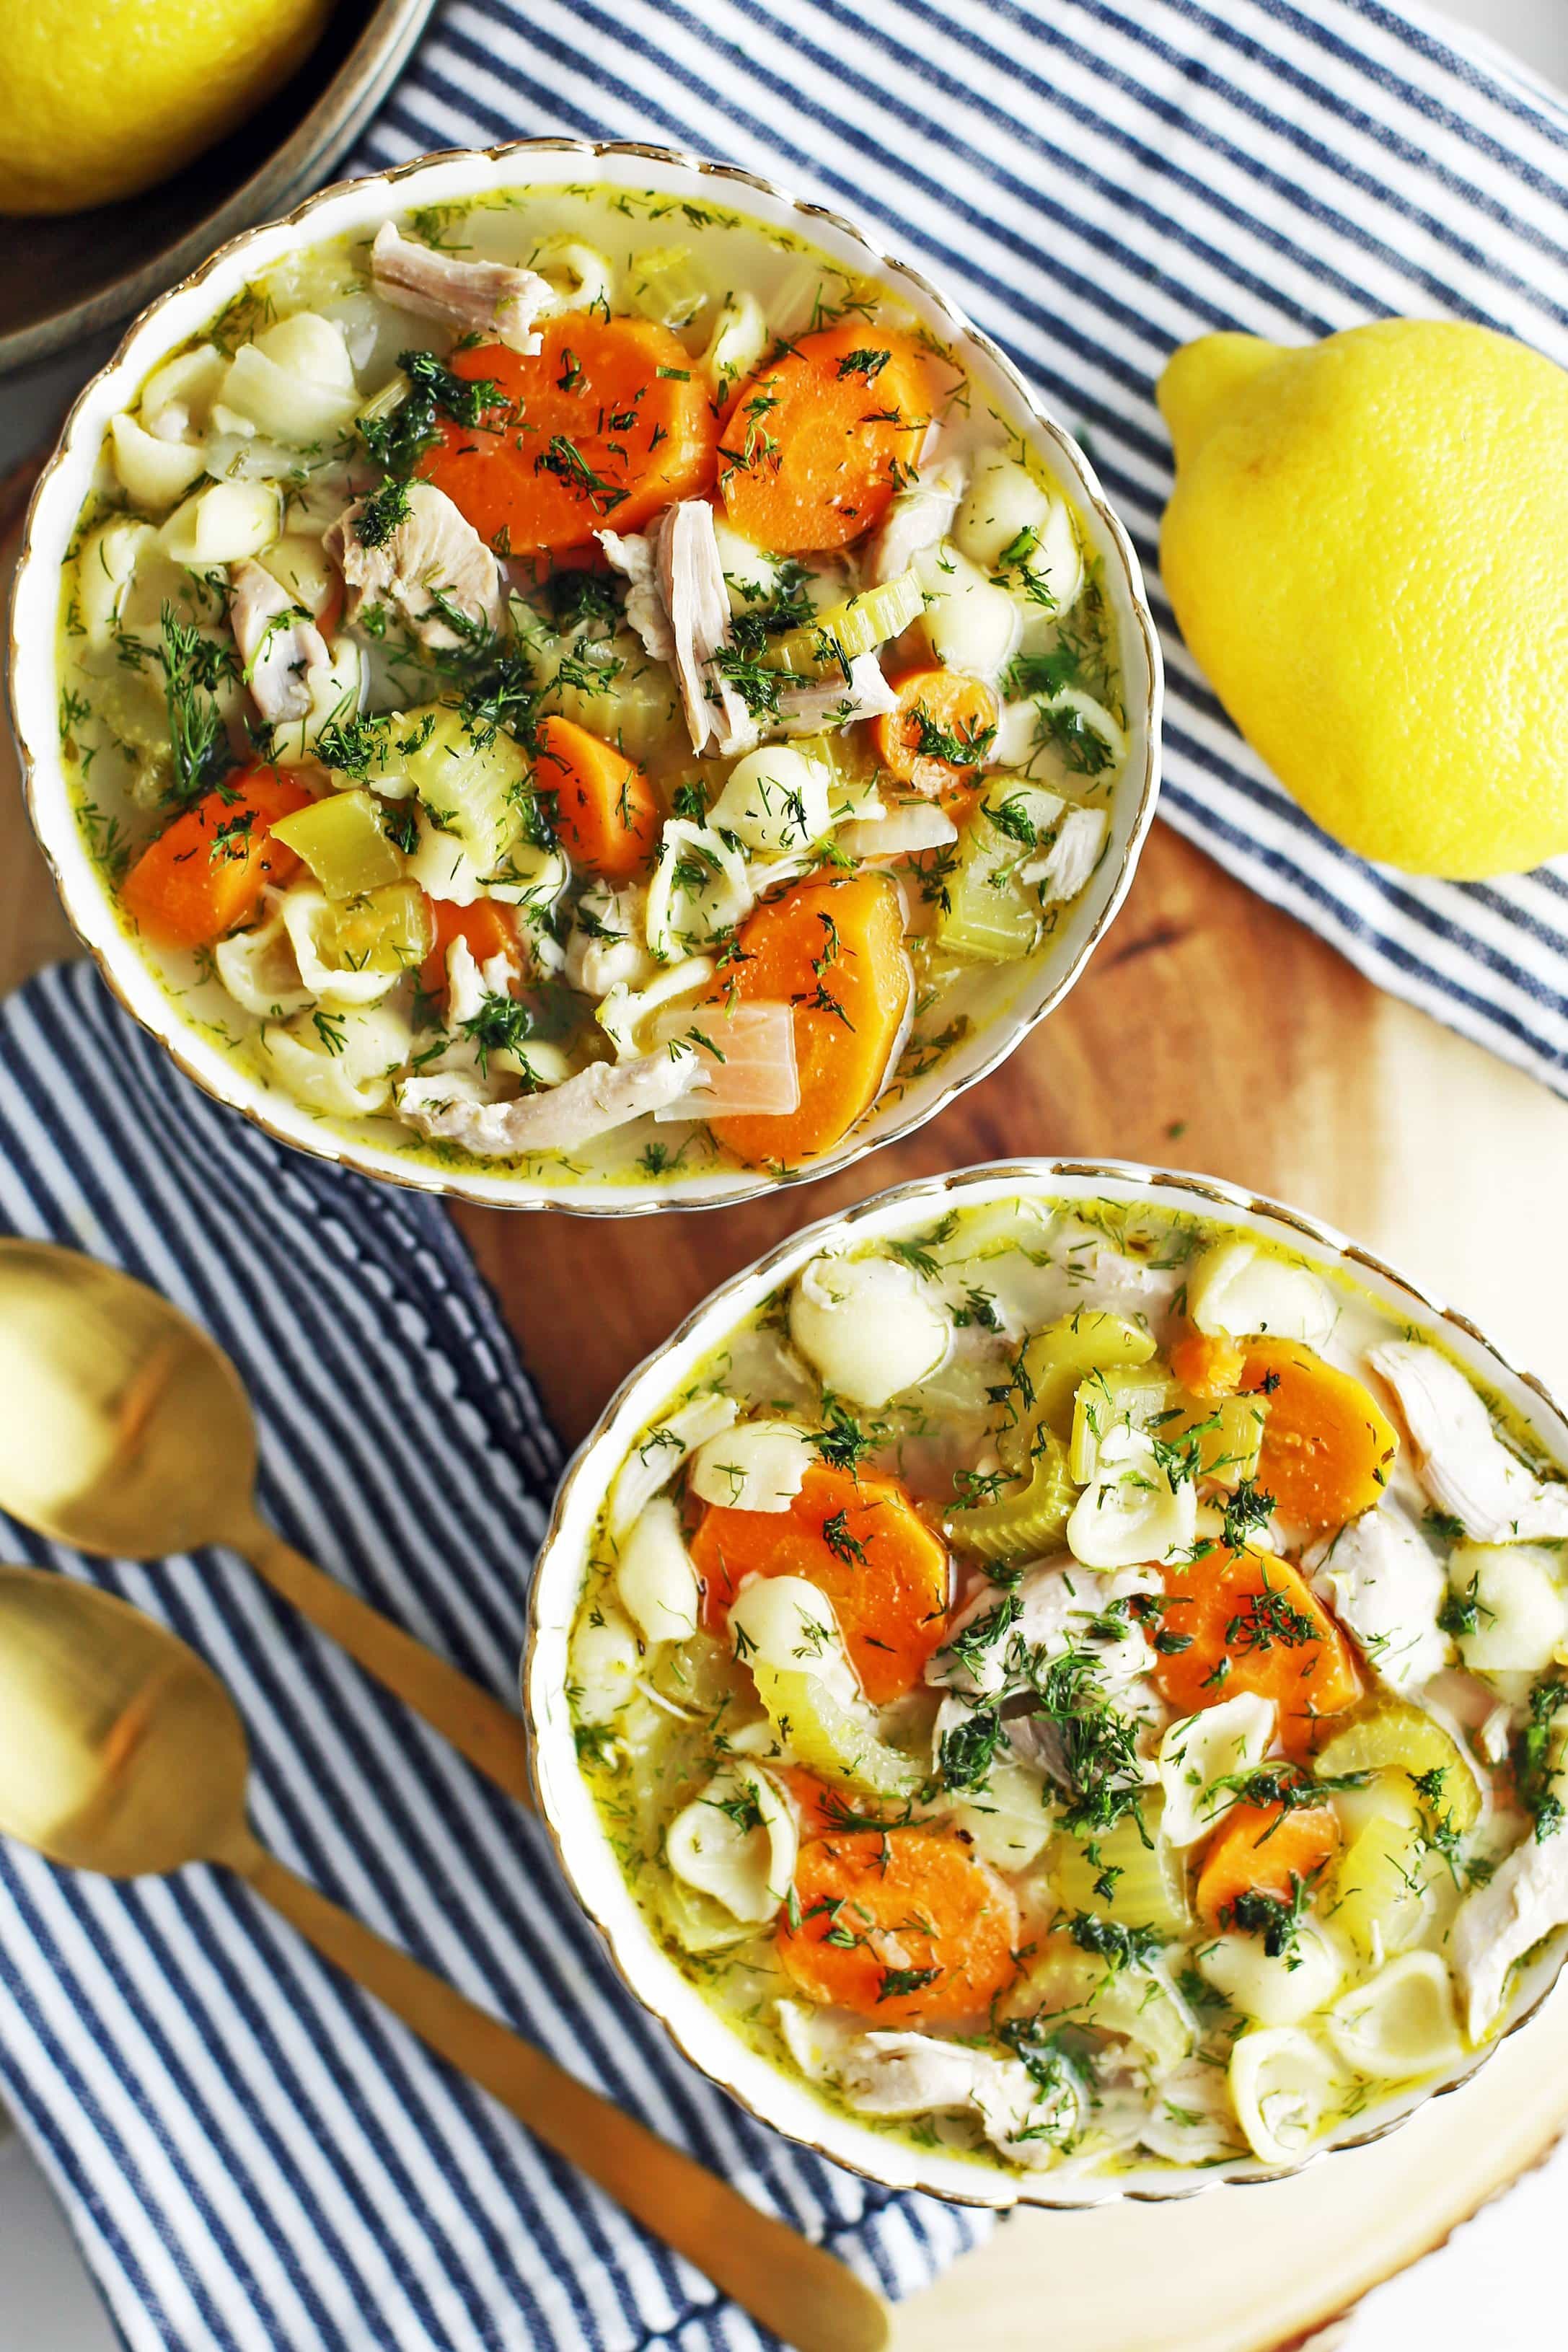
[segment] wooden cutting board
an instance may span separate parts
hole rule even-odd
[[[1568,1170],[1568,1104],[1367,983],[1315,936],[1256,898],[1163,824],[1156,824],[1121,920],[1067,1003],[995,1074],[919,1133],[833,1181],[731,1210],[609,1221],[458,1209],[458,1219],[497,1294],[563,1439],[576,1443],[624,1375],[716,1284],[795,1228],[900,1181],[984,1160],[1033,1154],[1135,1159],[1215,1175],[1289,1201],[1340,1226],[1475,1317],[1516,1360],[1568,1391],[1568,1257],[1555,1243]],[[1515,2040],[1466,2093],[1434,2103],[1392,2141],[1336,2158],[1288,2182],[1172,2205],[1022,2215],[899,2315],[899,2352],[1006,2352],[1039,2343],[1082,2352],[1145,2352],[1154,2335],[1183,2352],[1250,2352],[1306,2342],[1375,2283],[1441,2242],[1458,2222],[1542,2156],[1568,2122],[1568,1986],[1527,2035]],[[0,742],[0,991],[73,947],[21,808],[12,745]]]

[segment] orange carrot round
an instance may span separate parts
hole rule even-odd
[[[1203,1855],[1195,1892],[1197,1914],[1211,1927],[1232,1926],[1238,1899],[1251,1892],[1289,1903],[1297,1883],[1314,1885],[1341,1844],[1341,1831],[1333,1809],[1326,1804],[1300,1806],[1289,1811],[1278,1801],[1260,1806],[1241,1802],[1226,1813]]]
[[[1223,1334],[1207,1334],[1190,1329],[1173,1342],[1170,1349],[1171,1370],[1176,1381],[1194,1400],[1214,1402],[1234,1393],[1241,1383],[1246,1361],[1245,1349]]]
[[[750,1165],[789,1165],[823,1152],[841,1139],[874,1100],[889,1071],[892,1051],[902,1031],[912,986],[896,887],[883,876],[866,871],[841,881],[808,877],[755,908],[738,933],[738,954],[722,973],[723,992],[743,1001],[791,1003],[801,1098],[794,1113],[737,1115],[710,1122],[714,1136],[739,1159]]]
[[[535,780],[540,788],[554,796],[557,829],[574,864],[608,881],[626,881],[639,874],[652,858],[659,830],[659,809],[651,787],[641,771],[616,747],[568,719],[550,715],[537,722]]]
[[[848,2009],[889,2028],[903,2024],[955,2025],[980,2020],[1016,1974],[1017,1910],[1012,1895],[998,1876],[954,1839],[931,1828],[840,1832],[805,1843],[799,1852],[795,1884],[799,1926],[786,1913],[778,1923],[777,1951],[785,1974],[815,2002]]]
[[[714,480],[718,428],[702,383],[681,343],[668,330],[648,320],[575,312],[543,325],[540,353],[528,357],[490,342],[457,351],[450,364],[465,379],[496,383],[501,401],[479,428],[442,422],[440,445],[423,457],[419,471],[446,493],[492,547],[518,559],[587,547],[599,528],[634,533],[666,504],[707,492]]]
[[[1274,1496],[1282,1517],[1300,1526],[1321,1531],[1334,1529],[1378,1504],[1398,1448],[1394,1431],[1363,1384],[1296,1341],[1255,1339],[1247,1344],[1241,1387],[1266,1393],[1268,1404],[1256,1484]]]
[[[496,900],[479,899],[466,907],[437,899],[427,899],[434,927],[434,940],[420,970],[420,988],[426,996],[444,998],[447,988],[447,955],[457,939],[465,940],[477,964],[483,966],[500,955],[506,959],[514,980],[525,978],[527,967],[510,908]]]
[[[899,707],[871,722],[878,761],[894,778],[940,800],[944,807],[966,809],[974,798],[979,769],[994,740],[998,708],[992,689],[979,679],[938,667],[911,670],[892,683]]]
[[[784,1512],[759,1512],[710,1505],[691,1543],[691,1555],[704,1583],[704,1622],[712,1630],[721,1630],[741,1580],[750,1575],[805,1577],[831,1600],[861,1685],[873,1704],[883,1705],[914,1688],[942,1636],[949,1603],[950,1570],[947,1551],[899,1482],[816,1465],[807,1469],[802,1489]]]
[[[1192,1713],[1243,1692],[1254,1692],[1276,1702],[1280,1740],[1290,1756],[1310,1755],[1321,1722],[1343,1713],[1360,1696],[1361,1681],[1346,1639],[1293,1565],[1271,1554],[1218,1546],[1191,1565],[1163,1570],[1167,1598],[1161,1618],[1162,1648],[1152,1675],[1165,1701],[1181,1715]]]
[[[157,944],[185,949],[210,945],[256,919],[264,885],[285,882],[299,866],[297,854],[269,837],[270,824],[309,804],[312,797],[289,772],[259,765],[225,782],[173,820],[131,867],[121,889],[121,903],[144,934]]]
[[[803,337],[738,390],[724,420],[719,459],[720,493],[734,527],[752,542],[778,553],[826,551],[847,545],[878,522],[896,490],[913,475],[931,415],[924,358],[906,337],[855,320]]]

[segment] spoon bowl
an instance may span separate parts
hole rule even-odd
[[[112,1266],[46,1243],[0,1242],[0,1400],[25,1409],[0,1413],[0,1507],[25,1524],[85,1552],[147,1559],[243,1536],[258,1464],[251,1409],[232,1364],[206,1334],[156,1293]]]
[[[258,1451],[252,1408],[234,1366],[211,1337],[153,1290],[120,1270],[50,1243],[0,1238],[0,1509],[45,1535],[88,1553],[147,1559],[221,1544],[242,1553],[268,1583],[516,1800],[531,1803],[526,1732],[517,1714],[286,1544],[258,1513],[253,1498]]]
[[[244,1828],[247,1746],[238,1715],[217,1677],[200,1658],[145,1615],[112,1595],[43,1570],[0,1569],[0,1828],[63,1865],[121,1877],[164,1874],[198,1860],[219,1858]]]
[[[384,2002],[441,2056],[484,2088],[763,2323],[805,2352],[881,2352],[889,2332],[887,2305],[833,2256],[750,2204],[731,2185],[581,2083],[521,2037],[295,1875],[259,1844],[246,1820],[247,1740],[233,1701],[215,1673],[174,1633],[110,1594],[47,1570],[0,1567],[0,1829],[60,1864],[119,1877],[165,1873],[201,1860],[232,1867],[335,1965]]]

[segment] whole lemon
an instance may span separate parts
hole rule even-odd
[[[1163,575],[1186,643],[1238,727],[1310,815],[1352,851],[1412,872],[1467,879],[1527,869],[1568,849],[1568,373],[1508,336],[1467,324],[1398,319],[1351,329],[1302,349],[1285,349],[1240,333],[1210,334],[1176,352],[1157,392],[1175,447],[1177,479],[1161,534]]]
[[[5,55],[0,78],[0,214],[69,213],[133,194],[174,173],[251,113],[298,68],[320,37],[331,0],[7,0],[0,17]]]

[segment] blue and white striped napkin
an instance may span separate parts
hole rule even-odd
[[[1170,487],[1169,448],[1152,388],[1172,347],[1203,331],[1236,326],[1290,342],[1391,312],[1465,318],[1509,331],[1568,364],[1568,110],[1557,96],[1486,47],[1378,0],[442,0],[418,56],[361,149],[365,169],[438,148],[547,134],[657,141],[747,166],[867,222],[937,276],[1085,440],[1149,573],[1170,670],[1163,814],[1227,868],[1325,936],[1372,978],[1568,1094],[1568,859],[1521,878],[1467,887],[1414,879],[1359,861],[1314,828],[1238,739],[1181,645],[1155,577],[1158,520]]]
[[[0,1840],[0,2095],[36,2147],[131,2352],[762,2352],[762,2332],[323,1963],[236,1879],[205,1868],[127,1885],[62,1872]],[[480,1278],[437,1204],[329,1170],[275,1144],[196,1092],[79,963],[45,974],[0,1010],[0,1230],[64,1242],[138,1273],[206,1326],[234,1356],[259,1412],[264,1511],[293,1543],[498,1693],[514,1693],[528,1573],[560,1465],[558,1449]],[[100,1582],[172,1625],[217,1668],[250,1729],[256,1830],[284,1860],[606,2093],[896,2294],[912,2290],[981,2233],[975,2215],[876,2189],[767,2133],[692,2072],[625,1994],[552,1873],[545,1833],[224,1553],[149,1566],[84,1560],[0,1520],[0,1559],[40,1560]]]

